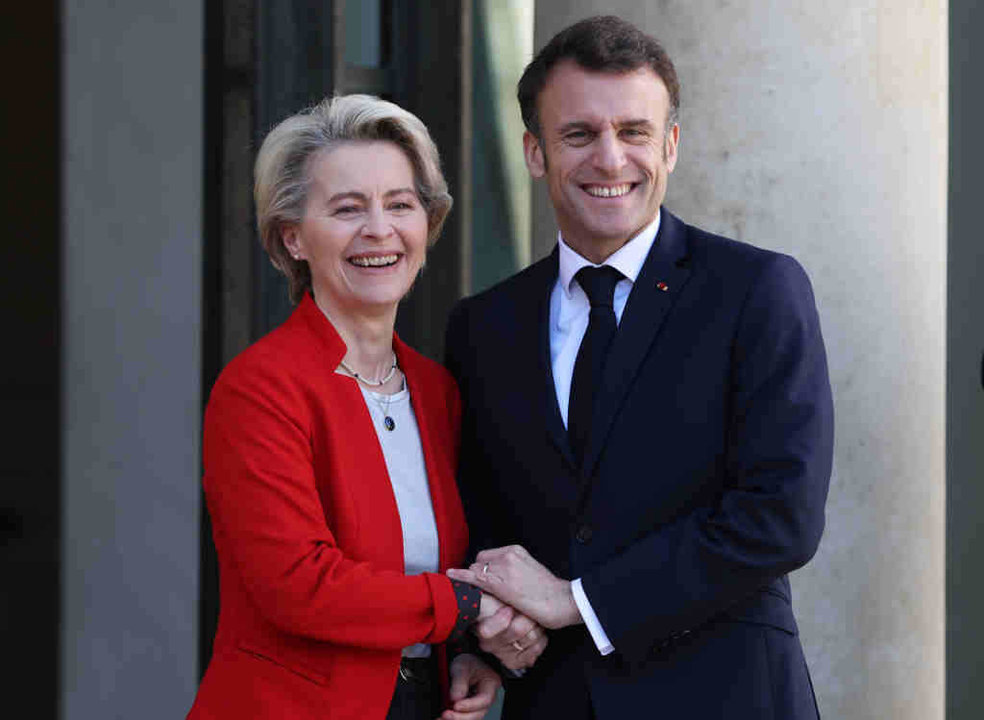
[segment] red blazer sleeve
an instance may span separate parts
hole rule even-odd
[[[410,576],[349,557],[337,546],[317,489],[312,446],[312,389],[274,363],[236,362],[225,371],[213,391],[205,415],[204,446],[204,485],[220,560],[240,577],[246,593],[261,615],[283,632],[347,645],[381,649],[399,648],[418,642],[436,643],[446,639],[457,619],[457,604],[448,578],[437,574]],[[375,438],[352,437],[353,452],[379,452]],[[332,482],[359,483],[360,477],[332,478]],[[358,532],[373,533],[373,527],[360,527]]]

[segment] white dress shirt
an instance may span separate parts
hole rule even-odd
[[[563,237],[558,236],[559,268],[558,277],[550,297],[549,338],[552,369],[558,405],[563,422],[567,426],[571,384],[577,354],[588,324],[590,309],[589,299],[575,279],[578,270],[586,266],[599,267],[581,256],[564,242]],[[661,219],[658,211],[656,218],[639,233],[605,260],[603,265],[608,265],[620,271],[624,277],[615,285],[613,307],[617,323],[620,323],[628,297],[657,235]],[[615,650],[583,590],[581,579],[577,578],[571,583],[574,600],[590,634],[601,654],[606,655]]]

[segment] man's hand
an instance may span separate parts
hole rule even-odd
[[[452,706],[443,712],[439,720],[481,720],[490,708],[495,698],[496,692],[501,683],[499,675],[473,654],[462,654],[454,658],[450,665],[450,697]]]
[[[528,553],[523,547],[514,545],[480,552],[469,570],[455,569],[446,571],[449,577],[474,584],[485,592],[490,593],[547,628],[555,629],[583,622],[574,600],[569,581],[558,578]]]

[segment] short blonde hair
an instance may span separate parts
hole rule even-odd
[[[416,190],[428,217],[428,246],[436,241],[452,204],[446,181],[441,171],[439,153],[425,126],[415,115],[392,103],[370,95],[354,94],[326,98],[318,104],[285,119],[270,131],[259,150],[254,167],[254,198],[261,241],[273,265],[288,278],[290,299],[296,304],[311,287],[310,270],[306,261],[293,259],[284,244],[282,228],[303,221],[310,182],[310,163],[315,156],[342,143],[357,141],[385,141],[394,143],[405,153],[413,168]]]

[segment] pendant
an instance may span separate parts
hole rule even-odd
[[[389,431],[393,431],[395,427],[395,422],[391,416],[385,415],[383,423],[385,428]]]

